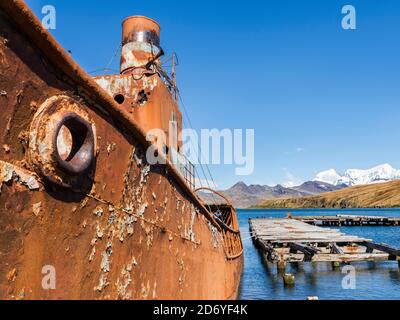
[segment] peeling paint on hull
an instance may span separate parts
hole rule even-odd
[[[114,101],[81,71],[54,42],[46,32],[40,29],[40,24],[20,1],[1,0],[0,7],[0,93],[1,114],[4,121],[0,121],[0,144],[9,146],[0,150],[1,185],[0,202],[0,299],[234,299],[237,293],[243,261],[241,257],[229,261],[224,248],[222,231],[197,199],[170,166],[150,166],[144,157],[146,144],[143,133],[128,112],[118,109]],[[93,176],[88,177],[89,187],[78,192],[50,182],[38,176],[28,156],[30,126],[39,107],[51,96],[67,96],[80,102],[96,127],[97,151]],[[43,266],[53,266],[56,273],[56,289],[43,289]]]

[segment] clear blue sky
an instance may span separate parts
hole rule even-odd
[[[128,15],[146,15],[157,20],[162,25],[162,46],[167,53],[177,52],[179,57],[178,78],[181,91],[195,128],[254,128],[256,136],[255,174],[247,177],[236,177],[232,166],[211,166],[218,186],[227,187],[241,179],[247,183],[268,184],[284,183],[290,174],[300,181],[311,179],[321,170],[336,168],[339,172],[349,168],[366,168],[386,162],[400,168],[399,136],[400,99],[400,2],[396,0],[365,0],[361,1],[317,0],[233,1],[223,0],[181,1],[145,0],[98,1],[30,0],[26,1],[39,16],[42,5],[53,4],[57,10],[57,30],[52,32],[64,48],[71,50],[75,60],[87,71],[103,68],[107,65],[120,41],[121,20]],[[346,4],[353,4],[357,10],[357,31],[346,31],[341,28],[341,7]],[[118,57],[111,67],[118,69]]]

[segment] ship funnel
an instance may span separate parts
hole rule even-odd
[[[134,16],[124,19],[122,27],[122,39],[121,62],[121,74],[126,73],[139,68],[145,68],[148,63],[155,60],[157,58],[162,54],[162,50],[160,47],[160,27],[158,23],[149,18],[141,16]]]

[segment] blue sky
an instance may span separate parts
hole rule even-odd
[[[97,1],[29,0],[28,4],[40,17],[42,5],[51,4],[57,8],[57,29],[52,32],[63,47],[72,51],[73,58],[88,72],[106,67],[121,40],[121,21],[128,15],[146,15],[157,20],[162,26],[162,46],[168,55],[176,51],[179,57],[178,84],[195,129],[208,128],[255,128],[255,170],[253,175],[245,177],[235,176],[234,166],[210,166],[218,187],[225,188],[240,180],[250,183],[275,185],[290,179],[301,182],[312,178],[320,171],[334,167],[340,172],[350,168],[367,168],[386,162],[400,168],[400,155],[398,146],[400,109],[400,2],[395,0],[344,1],[325,0],[230,1],[226,0],[178,1],[126,1]],[[341,8],[347,4],[354,5],[357,11],[357,30],[343,30]],[[118,70],[118,57],[111,66]]]

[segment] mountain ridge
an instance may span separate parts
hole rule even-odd
[[[390,164],[386,163],[367,169],[347,169],[343,175],[339,174],[335,169],[331,169],[321,172],[317,174],[313,181],[319,181],[328,183],[334,185],[338,185],[343,184],[347,186],[368,185],[368,184],[381,183],[400,179],[400,170],[393,168]]]
[[[395,169],[389,164],[386,163],[369,169],[348,169],[342,176],[334,169],[323,171],[317,174],[313,180],[305,182],[297,186],[291,187],[280,185],[273,186],[254,184],[248,185],[242,181],[238,182],[230,188],[221,192],[230,199],[236,208],[244,208],[253,207],[261,204],[268,200],[278,199],[301,198],[318,195],[331,192],[336,191],[355,186],[387,183],[393,180],[400,180],[400,170]],[[207,193],[200,193],[200,196],[207,202],[215,202],[214,198]]]
[[[317,182],[309,181],[295,187],[290,188],[279,185],[274,186],[251,184],[253,185],[248,185],[242,181],[240,181],[228,189],[220,192],[232,201],[233,206],[237,208],[247,208],[261,203],[266,199],[274,199],[288,197],[301,197],[308,196],[340,189],[343,187],[341,186],[335,186],[322,182]],[[208,193],[201,192],[200,195],[206,202],[212,203],[217,200]]]
[[[266,200],[260,205],[253,207],[262,208],[284,208],[288,209],[309,208],[395,208],[400,207],[400,181],[398,180],[377,184],[362,185],[346,188],[332,192],[325,193],[314,196],[306,197],[275,199]]]

